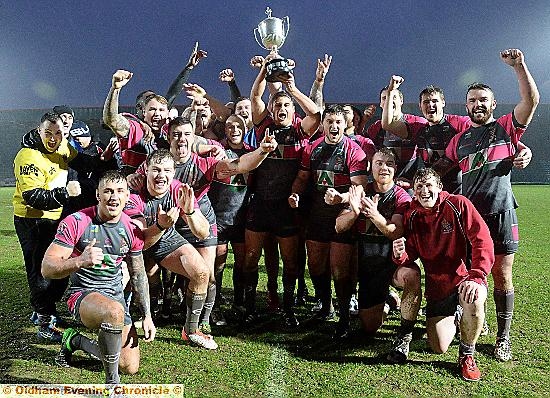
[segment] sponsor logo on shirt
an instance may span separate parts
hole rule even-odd
[[[22,175],[30,175],[32,174],[38,177],[39,175],[39,170],[34,164],[31,164],[27,165],[21,165],[19,174]]]

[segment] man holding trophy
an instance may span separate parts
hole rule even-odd
[[[294,302],[294,293],[297,275],[298,231],[294,210],[290,208],[287,199],[290,195],[293,181],[298,171],[302,149],[306,144],[310,135],[315,132],[320,122],[320,110],[310,99],[297,88],[287,62],[278,55],[277,50],[283,44],[288,32],[288,17],[286,33],[283,20],[271,16],[271,10],[267,9],[268,18],[261,22],[257,29],[264,45],[271,52],[265,59],[252,87],[250,98],[252,105],[252,118],[258,143],[268,134],[274,136],[279,148],[271,153],[256,171],[252,190],[254,194],[250,204],[245,236],[246,248],[246,256],[243,276],[245,289],[245,321],[252,324],[255,319],[256,290],[258,282],[258,263],[264,241],[270,233],[277,237],[283,262],[283,313],[285,327],[293,328],[299,325],[293,310]],[[268,81],[281,81],[285,90],[275,93],[269,103],[269,110],[262,98]],[[306,114],[303,121],[295,111],[294,100]]]

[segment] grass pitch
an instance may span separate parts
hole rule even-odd
[[[123,383],[182,383],[185,387],[184,396],[290,397],[294,396],[313,397],[336,396],[356,397],[373,396],[550,396],[550,311],[547,299],[550,249],[548,243],[550,186],[514,186],[519,205],[518,212],[521,242],[514,266],[516,300],[512,334],[514,359],[507,363],[498,363],[492,356],[496,325],[494,307],[491,293],[488,302],[488,320],[491,332],[479,340],[476,358],[483,375],[479,383],[464,382],[459,378],[456,363],[458,344],[454,343],[449,352],[443,355],[435,355],[427,349],[424,335],[424,318],[420,317],[411,348],[410,361],[405,365],[388,365],[384,360],[398,324],[398,314],[393,313],[377,335],[369,340],[362,334],[357,320],[353,322],[354,332],[348,342],[337,344],[330,339],[333,324],[315,326],[302,322],[302,330],[293,334],[282,330],[278,316],[266,316],[251,331],[235,326],[214,327],[213,333],[221,348],[211,352],[183,345],[180,339],[181,322],[177,317],[171,322],[159,327],[157,337],[153,343],[141,344],[142,359],[139,373],[132,376],[122,375]],[[75,355],[74,367],[67,369],[57,367],[53,360],[60,346],[40,343],[28,319],[31,312],[28,301],[28,290],[21,252],[13,227],[11,200],[13,188],[0,188],[0,295],[0,380],[4,383],[101,383],[105,380],[100,363],[80,354]],[[231,298],[231,259],[224,276],[224,294]],[[260,310],[265,307],[265,276],[260,282]],[[299,320],[305,320],[310,314],[311,305],[298,310]],[[66,306],[62,303],[58,308],[67,316]]]

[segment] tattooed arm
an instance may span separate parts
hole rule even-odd
[[[150,305],[149,288],[147,276],[144,263],[143,255],[141,254],[137,256],[127,256],[127,264],[130,277],[130,281],[132,288],[134,294],[144,315],[143,324],[143,328],[145,336],[145,341],[151,341],[155,339],[156,329],[152,321]]]
[[[119,107],[119,96],[121,88],[128,83],[132,77],[133,73],[123,70],[118,70],[113,74],[112,81],[112,85],[105,102],[103,112],[103,121],[113,132],[117,137],[124,138],[128,135],[130,127],[129,121],[123,116],[118,113]]]

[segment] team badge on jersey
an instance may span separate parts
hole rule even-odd
[[[334,173],[333,171],[323,170],[317,170],[316,173],[317,174],[316,181],[317,186],[325,188],[334,187]]]
[[[487,155],[488,149],[482,149],[484,150],[468,155],[469,167],[469,171],[472,171],[483,168],[487,163]]]
[[[440,232],[445,233],[452,233],[453,231],[453,224],[446,220],[443,220],[441,225],[442,231]]]

